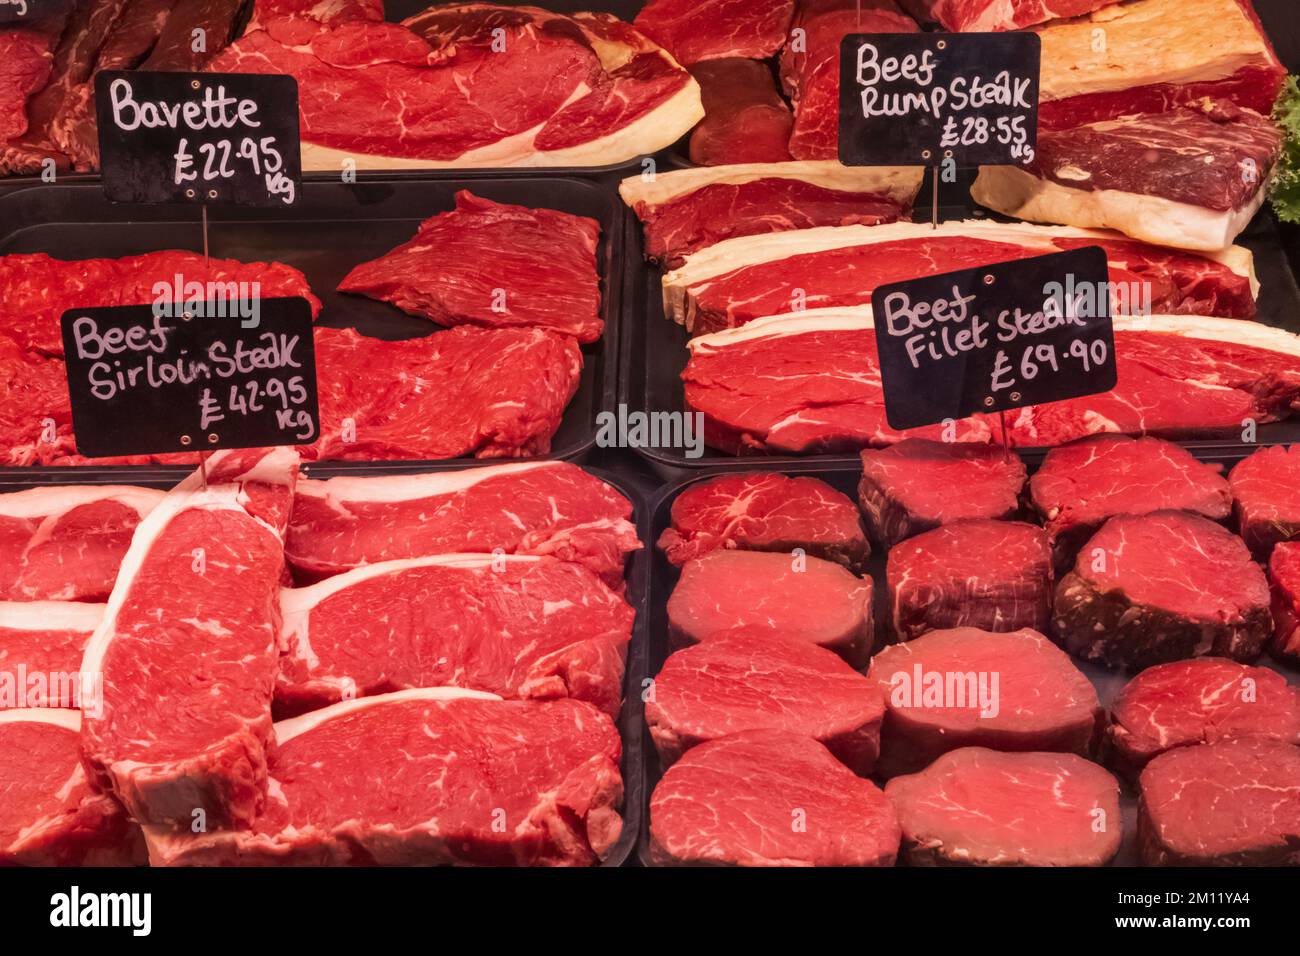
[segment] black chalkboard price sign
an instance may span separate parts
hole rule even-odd
[[[950,159],[959,167],[982,165],[1025,165],[1033,160],[1036,147],[1041,38],[1032,32],[984,33],[855,34],[844,37],[840,48],[839,159],[844,165],[939,165]]]
[[[880,286],[872,294],[873,317],[888,423],[895,429],[915,428],[982,412],[996,412],[1104,392],[1116,387],[1117,376],[1110,298],[1120,292],[1109,285],[1106,255],[1100,247],[1087,248]]]
[[[70,5],[70,0],[0,0],[0,24],[18,24],[35,23],[42,19],[67,10]]]
[[[106,197],[114,202],[220,204],[277,207],[294,203],[302,191],[297,80],[289,76],[276,75],[103,71],[95,77],[95,91],[102,177]]]
[[[92,308],[67,311],[61,320],[74,431],[79,454],[98,457],[311,443],[320,433],[311,307],[303,298],[244,299],[236,309],[227,301]]]

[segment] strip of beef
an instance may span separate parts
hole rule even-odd
[[[1237,464],[1229,475],[1235,515],[1241,535],[1255,555],[1265,559],[1276,544],[1300,538],[1300,445],[1290,447],[1276,446],[1261,449]]]

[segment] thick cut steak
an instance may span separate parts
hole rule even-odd
[[[1066,753],[1005,753],[976,746],[949,752],[919,774],[891,779],[885,790],[897,811],[902,831],[902,858],[912,865],[1038,866],[1104,866],[1118,853],[1122,835],[1118,782],[1105,769],[1077,755]]]
[[[978,414],[948,429],[937,425],[901,433],[888,426],[870,313],[862,310],[825,310],[798,316],[773,316],[743,328],[692,339],[688,364],[682,374],[687,408],[703,414],[705,443],[730,454],[765,453],[805,454],[850,452],[892,444],[907,436],[994,442],[1001,430],[998,418]],[[1018,410],[1007,415],[1008,442],[1017,447],[1052,447],[1093,434],[1108,432],[1185,439],[1240,435],[1244,420],[1265,423],[1288,418],[1300,405],[1300,338],[1281,330],[1242,321],[1182,316],[1156,316],[1148,319],[1115,319],[1118,386],[1110,392]]]
[[[322,308],[300,271],[276,262],[247,262],[213,258],[206,264],[201,253],[170,250],[114,259],[60,260],[41,253],[0,256],[0,329],[24,348],[48,356],[63,356],[63,343],[59,321],[63,313],[71,309],[128,305],[150,305],[160,298],[154,287],[162,283],[168,291],[167,302],[179,275],[184,283],[219,284],[224,293],[233,284],[246,294],[267,298],[300,296],[310,301],[314,318]]]
[[[620,193],[643,223],[646,255],[672,268],[680,267],[688,255],[721,241],[742,236],[791,231],[825,226],[870,225],[895,221],[909,214],[922,178],[920,169],[900,167],[846,167],[826,162],[750,163],[661,173],[651,180],[636,175],[621,182]]]
[[[918,31],[918,25],[900,10],[894,0],[799,0],[790,41],[783,50],[780,61],[780,74],[784,88],[794,106],[795,122],[790,141],[790,151],[796,160],[838,160],[839,80],[841,41],[845,35],[863,33],[909,33]]]
[[[650,801],[650,854],[661,865],[822,866],[892,866],[898,849],[899,825],[889,799],[871,782],[856,776],[819,743],[803,735],[778,731],[751,731],[720,738],[691,749],[663,775]]]
[[[1140,854],[1145,864],[1167,866],[1294,866],[1300,863],[1300,748],[1271,739],[1247,738],[1199,746],[1178,748],[1153,759],[1141,775],[1141,796],[1138,834]]]
[[[1078,17],[1119,2],[1119,0],[902,0],[903,7],[920,21],[938,24],[943,30],[953,32],[987,32],[1015,30],[1053,20]]]
[[[728,239],[687,257],[685,265],[663,276],[665,314],[697,333],[739,326],[761,317],[833,307],[870,306],[873,290],[882,285],[932,274],[1068,251],[1083,246],[1099,246],[1107,253],[1113,315],[1198,314],[1253,318],[1257,288],[1251,253],[1237,246],[1205,254],[1159,248],[1110,231],[973,220],[945,223],[938,227],[907,222],[868,226],[832,226]]]
[[[100,624],[86,649],[82,671],[103,676],[103,713],[87,717],[81,730],[85,764],[96,786],[117,796],[133,818],[147,826],[249,826],[266,798],[266,754],[272,743],[271,700],[277,670],[279,582],[285,569],[281,539],[289,514],[299,458],[294,451],[283,449],[219,452],[208,461],[206,491],[197,472],[178,485],[138,527]]]
[[[1268,116],[1286,74],[1248,0],[1133,0],[1077,19],[1055,22],[1036,28],[1042,39],[1039,121],[1042,132],[1139,113],[1159,113],[1209,97],[1225,99]]]
[[[290,716],[344,700],[418,687],[459,686],[519,699],[577,698],[616,716],[621,708],[624,661],[634,616],[632,608],[585,568],[542,556],[449,555],[384,562],[346,572],[309,587],[281,592],[283,654],[275,693],[275,716]]]
[[[778,93],[775,77],[768,64],[749,59],[729,58],[702,62],[693,66],[690,71],[700,86],[704,117],[691,133],[688,150],[691,161],[700,166],[790,162],[789,139],[794,120],[790,107]]]
[[[399,24],[355,18],[284,17],[265,20],[208,64],[212,72],[285,73],[298,79],[304,168],[336,170],[349,157],[361,168],[613,164],[660,150],[684,135],[702,115],[698,87],[684,68],[632,27],[607,14],[583,13],[567,16],[535,8],[473,3],[430,8]]]
[[[1020,510],[1020,496],[1026,482],[1026,470],[1020,457],[993,446],[940,442],[924,439],[907,439],[884,450],[864,450],[861,455],[863,473],[859,485],[859,503],[873,540],[887,550],[906,538],[958,520],[973,518],[1012,519]]]
[[[1107,761],[1127,777],[1134,778],[1153,758],[1176,748],[1195,746],[1241,737],[1267,737],[1300,746],[1300,692],[1275,671],[1214,657],[1209,657],[1157,665],[1146,669],[1130,681],[1111,705],[1111,721],[1106,734]]]
[[[787,40],[787,33],[795,8],[795,0],[650,0],[632,22],[634,26],[669,52],[682,65],[691,65],[701,61],[732,57],[741,57],[759,60],[775,55]]]
[[[1051,535],[1057,572],[1062,575],[1072,567],[1082,545],[1110,518],[1120,514],[1141,515],[1160,510],[1184,510],[1221,522],[1230,514],[1231,494],[1219,467],[1199,462],[1184,447],[1157,439],[1105,435],[1092,437],[1050,451],[1028,484],[1033,507]]]
[[[1110,519],[1081,549],[1074,569],[1062,579],[1057,590],[1053,624],[1055,634],[1073,654],[1108,666],[1135,668],[1210,654],[1248,662],[1258,656],[1272,632],[1267,580],[1240,538],[1208,519],[1183,512],[1162,511],[1143,516],[1121,516]]]
[[[80,760],[78,732],[82,718],[77,711],[62,709],[0,710],[0,866],[132,866],[145,862],[144,845],[140,830],[112,797],[92,790]]]
[[[1277,543],[1300,538],[1300,445],[1290,447],[1276,446],[1261,449],[1234,466],[1229,476],[1234,510],[1241,535],[1253,552],[1263,559]]]
[[[1182,107],[1159,114],[1138,114],[1040,134],[1036,158],[1030,167],[984,166],[970,191],[976,201],[1003,214],[1030,221],[1115,230],[1140,241],[1177,248],[1213,252],[1231,245],[1262,205],[1271,171],[1281,153],[1282,135],[1269,118],[1224,101],[1208,101],[1195,107]]]
[[[625,553],[641,547],[632,518],[632,504],[612,486],[567,462],[538,462],[483,467],[455,472],[299,481],[296,489],[293,512],[286,539],[286,557],[299,579],[309,581],[378,562],[449,553],[520,554],[547,555],[586,566],[612,587],[621,587]]]
[[[597,340],[602,333],[600,282],[595,262],[600,228],[594,220],[557,211],[496,203],[461,189],[455,196],[456,208],[424,220],[413,239],[376,260],[359,264],[340,282],[339,290],[390,302],[403,311],[446,326],[537,327],[573,335],[583,344]]]
[[[275,724],[277,746],[270,769],[274,798],[244,831],[213,831],[197,836],[152,828],[146,833],[152,865],[334,865],[387,866],[454,864],[503,865],[592,865],[615,844],[621,831],[620,737],[612,721],[588,704],[571,700],[543,703],[502,701],[488,694],[448,688],[410,690],[343,703]]]
[[[1050,545],[1046,532],[1030,523],[977,519],[968,519],[941,526],[903,541],[888,552],[887,571],[892,632],[901,640],[910,640],[930,631],[970,626],[996,632],[1008,632],[1028,628],[1046,632],[1050,620],[1053,578]]]
[[[78,708],[91,712],[98,706],[93,679],[83,687],[81,675],[81,663],[87,641],[102,620],[103,605],[52,601],[0,602],[0,709],[44,707]]]
[[[1005,751],[1058,751],[1090,756],[1102,715],[1095,688],[1064,653],[1042,634],[1031,630],[997,633],[968,628],[931,632],[909,642],[886,647],[872,659],[868,677],[878,686],[886,705],[877,772],[884,777],[918,772],[946,752],[970,745]]]
[[[103,601],[108,597],[137,524],[165,497],[162,491],[130,486],[89,485],[36,488],[0,496],[0,600],[23,601]]]
[[[658,543],[670,562],[677,566],[718,549],[790,552],[797,550],[853,568],[862,566],[871,552],[855,505],[849,498],[816,477],[790,477],[775,473],[757,472],[719,477],[690,486],[673,501],[670,527],[662,533]]]
[[[1271,648],[1273,655],[1279,659],[1295,664],[1300,662],[1300,542],[1287,542],[1277,545],[1270,559],[1269,576],[1272,595],[1272,611],[1274,619],[1274,636]]]
[[[736,629],[671,655],[653,683],[653,694],[646,702],[646,720],[661,760],[670,764],[692,747],[739,732],[756,731],[792,733],[817,740],[854,772],[864,776],[871,774],[880,750],[881,720],[885,710],[879,691],[831,651],[750,629]]]
[[[874,641],[871,578],[858,578],[840,565],[817,558],[778,553],[721,550],[687,562],[667,604],[670,633],[675,647],[706,641],[733,628],[746,627],[833,650],[855,667],[865,663]]]

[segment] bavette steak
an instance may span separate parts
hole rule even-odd
[[[1265,558],[1276,544],[1300,538],[1300,463],[1300,444],[1289,448],[1277,446],[1260,449],[1233,467],[1229,477],[1235,515],[1241,535],[1253,552],[1261,558]]]
[[[735,734],[695,746],[663,775],[650,800],[650,859],[661,865],[822,866],[893,866],[899,843],[899,823],[889,800],[872,782],[854,775],[819,743],[805,736],[779,731],[752,731]]]

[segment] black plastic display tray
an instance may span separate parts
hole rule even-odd
[[[681,374],[687,364],[689,335],[683,327],[665,317],[662,301],[662,269],[646,261],[641,226],[629,212],[625,245],[627,321],[620,359],[619,402],[633,412],[679,412],[685,409]],[[1237,242],[1254,253],[1256,271],[1261,285],[1256,322],[1300,333],[1300,293],[1281,230],[1269,211],[1261,212]],[[693,469],[722,467],[769,467],[813,463],[827,467],[850,466],[857,460],[855,455],[769,455],[733,456],[708,447],[700,458],[688,459],[682,449],[644,448],[635,449],[664,480],[678,479]],[[1260,444],[1300,442],[1300,418],[1283,422],[1260,426]],[[940,205],[940,221],[969,218],[1009,221],[972,207]],[[1214,439],[1181,443],[1205,454],[1251,448],[1231,440]],[[930,217],[930,185],[928,177],[918,196],[913,220],[926,223]],[[1031,454],[1043,449],[1025,449]]]
[[[552,441],[551,458],[581,460],[594,447],[596,413],[613,405],[623,313],[625,210],[615,194],[594,181],[560,176],[515,175],[507,176],[374,177],[349,185],[336,180],[306,182],[300,202],[281,211],[216,206],[209,210],[210,255],[247,260],[274,260],[300,269],[323,304],[319,325],[351,328],[382,339],[404,339],[439,334],[441,327],[377,300],[335,292],[338,283],[356,264],[379,257],[413,237],[421,220],[454,207],[454,193],[463,188],[495,201],[555,209],[596,219],[602,229],[596,262],[601,279],[603,338],[582,348],[584,365],[578,388]],[[173,248],[202,252],[200,210],[185,206],[127,206],[108,203],[96,182],[34,185],[0,194],[0,254],[45,252],[62,259],[123,256]],[[423,471],[455,462],[415,462]],[[19,471],[59,471],[64,469],[30,468]]]
[[[623,705],[617,723],[622,743],[621,772],[624,786],[623,831],[600,866],[619,867],[628,863],[644,826],[642,816],[648,803],[645,778],[646,758],[642,750],[647,739],[641,693],[649,674],[647,648],[649,629],[650,511],[645,480],[600,468],[585,467],[584,470],[619,490],[633,504],[633,520],[644,547],[628,556],[625,568],[626,598],[636,614],[626,662]],[[63,474],[24,475],[13,473],[0,475],[0,495],[38,487],[79,484],[129,484],[168,490],[187,474],[188,470],[108,467],[63,470]],[[362,477],[417,473],[424,469],[404,464],[400,469],[377,464],[343,469],[336,463],[305,464],[304,477],[322,479],[341,476]],[[459,462],[438,470],[465,470],[494,464]]]
[[[667,602],[680,575],[654,544],[671,523],[671,505],[685,489],[719,476],[744,471],[777,472],[792,476],[805,476],[821,479],[857,501],[857,488],[861,475],[861,467],[810,462],[779,464],[763,459],[746,461],[748,467],[713,469],[694,472],[663,488],[649,501],[649,542],[654,551],[649,560],[650,575],[647,632],[643,637],[643,647],[648,659],[649,677],[657,676],[669,654]],[[664,771],[643,717],[642,721],[645,764],[642,783],[647,804],[642,813],[643,830],[637,855],[642,865],[649,866],[649,800]],[[1137,818],[1137,796],[1131,785],[1122,782],[1121,804],[1124,838],[1113,866],[1137,866],[1136,834]],[[1072,658],[1075,664],[1095,686],[1103,709],[1109,713],[1112,702],[1133,675]],[[883,622],[888,620],[888,599],[885,584],[885,554],[874,548],[864,576],[870,575],[874,583],[873,610],[876,627],[876,650],[885,642]],[[1226,469],[1250,454],[1249,448],[1217,453],[1195,452],[1200,460],[1221,465]],[[1265,654],[1256,664],[1275,670],[1294,685],[1300,686],[1300,670],[1283,668]],[[1041,462],[1041,452],[1022,455],[1031,474]]]

